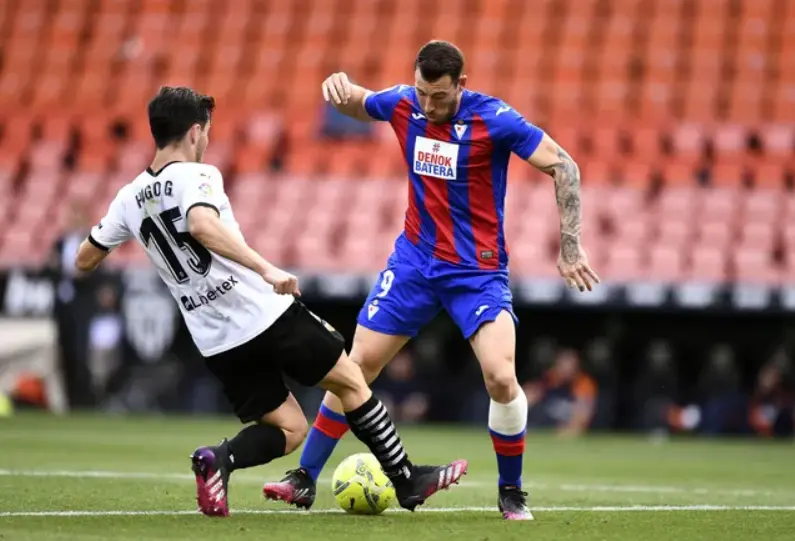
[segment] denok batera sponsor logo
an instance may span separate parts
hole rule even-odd
[[[427,138],[421,136],[417,136],[415,142],[413,171],[419,175],[428,176],[449,180],[452,180],[456,178],[459,147],[457,144],[439,141]]]
[[[221,283],[214,286],[214,288],[209,290],[203,294],[187,296],[182,296],[180,299],[184,308],[188,311],[207,305],[219,299],[235,288],[239,283],[237,278],[231,275]]]

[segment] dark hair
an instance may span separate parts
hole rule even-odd
[[[201,94],[188,87],[174,87],[162,86],[158,93],[148,104],[148,112],[150,129],[158,149],[164,148],[170,144],[183,138],[193,124],[199,124],[204,128],[210,119],[215,106],[215,101],[213,97]]]
[[[454,83],[458,82],[463,71],[464,65],[464,56],[460,49],[450,42],[437,40],[434,40],[429,42],[422,47],[417,55],[415,63],[415,68],[419,68],[422,78],[427,81],[432,83],[440,79],[446,75],[449,75]]]

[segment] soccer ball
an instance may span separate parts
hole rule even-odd
[[[340,508],[351,514],[370,515],[378,515],[388,508],[396,496],[393,484],[385,474],[376,458],[372,454],[366,453],[350,455],[339,464],[333,474],[332,487],[334,496]]]

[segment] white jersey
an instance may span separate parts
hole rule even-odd
[[[101,249],[111,250],[133,237],[141,244],[180,307],[188,328],[198,348],[205,357],[229,350],[254,338],[274,323],[294,302],[292,295],[280,295],[255,272],[208,250],[188,233],[187,214],[193,206],[207,206],[217,210],[223,223],[242,237],[223,186],[222,176],[216,167],[200,163],[171,162],[156,174],[149,169],[119,191],[101,222],[93,227],[88,240]]]

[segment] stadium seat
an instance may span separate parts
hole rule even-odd
[[[696,168],[694,162],[689,160],[695,160],[696,154],[687,154],[683,161],[673,161],[665,163],[662,169],[662,172],[665,183],[670,186],[693,186],[696,173]]]
[[[773,163],[763,160],[753,166],[752,171],[755,186],[765,188],[778,189],[782,188],[785,176],[785,169],[780,163]]]
[[[624,282],[647,279],[647,272],[642,259],[640,250],[635,246],[628,246],[619,242],[607,248],[603,263],[603,268],[598,271],[605,280],[613,282]]]
[[[661,214],[667,216],[667,219],[677,219],[683,221],[690,221],[698,210],[698,206],[700,203],[699,192],[692,188],[686,187],[678,187],[664,189],[659,196],[657,203],[657,211]]]
[[[673,150],[679,159],[694,161],[701,157],[706,140],[704,130],[698,124],[682,124],[673,129],[672,134],[672,142]]]
[[[793,4],[774,0],[689,2],[626,0],[575,2],[540,2],[531,6],[509,0],[477,0],[451,3],[404,0],[397,10],[388,2],[353,1],[288,3],[239,0],[234,3],[166,0],[22,1],[0,3],[0,47],[4,52],[0,83],[0,186],[19,191],[2,219],[9,229],[32,226],[58,210],[58,200],[112,194],[148,166],[154,151],[145,112],[146,101],[159,85],[170,82],[188,83],[217,96],[219,104],[205,160],[221,168],[240,222],[262,247],[272,250],[276,239],[290,235],[296,247],[279,251],[278,258],[311,266],[341,267],[346,259],[363,272],[375,268],[384,255],[403,223],[407,197],[403,157],[388,123],[375,125],[374,140],[331,142],[317,140],[322,121],[318,84],[329,71],[343,69],[367,86],[382,88],[406,80],[416,47],[424,38],[447,37],[465,48],[472,87],[499,95],[548,132],[570,152],[582,167],[584,227],[592,257],[628,279],[649,269],[667,276],[727,278],[726,269],[747,278],[757,270],[769,281],[778,272],[749,249],[772,253],[780,237],[788,255],[795,252],[795,200],[784,192],[795,174],[795,83]],[[544,250],[557,240],[558,219],[552,182],[534,168],[517,163],[511,165],[506,227],[517,269],[541,276],[555,273],[553,256]],[[179,41],[199,40],[201,45],[177,55],[170,47],[170,36]],[[376,28],[384,52],[377,57],[364,43]],[[25,235],[13,235],[0,254],[21,248]],[[711,189],[696,188],[701,170],[708,171]],[[560,39],[547,46],[544,35],[553,24]],[[144,255],[130,252],[120,258],[133,264]],[[111,133],[117,122],[126,125],[127,135]],[[281,167],[282,175],[271,177],[270,167]],[[33,192],[45,203],[33,207]],[[546,79],[531,75],[537,71],[550,73]],[[650,244],[649,254],[633,249]],[[757,138],[762,149],[747,148]]]
[[[704,190],[700,209],[702,218],[709,220],[722,220],[729,216],[733,215],[737,209],[739,202],[739,195],[738,191],[732,188],[721,187]]]
[[[727,279],[726,264],[726,253],[723,247],[714,245],[708,242],[701,244],[697,244],[693,246],[691,254],[689,270],[686,274],[686,278],[691,281],[722,282]]]
[[[734,232],[731,223],[724,217],[719,219],[708,221],[700,221],[697,236],[698,240],[701,244],[715,246],[725,250],[728,247],[734,238]]]
[[[747,247],[754,247],[759,250],[772,252],[772,246],[775,239],[774,233],[776,228],[775,222],[769,221],[747,221],[741,226],[740,237],[740,248]]]
[[[658,234],[656,241],[658,244],[675,248],[683,248],[685,244],[691,240],[692,232],[692,227],[690,223],[677,219],[671,219],[666,216],[661,216],[660,219]]]
[[[510,257],[510,270],[520,276],[538,278],[552,278],[558,276],[555,263],[544,251],[544,247],[532,242],[522,243],[516,242],[512,245]]]
[[[778,285],[781,283],[782,273],[780,269],[773,265],[771,254],[762,250],[755,249],[754,246],[733,251],[734,278],[738,281],[744,283],[755,283],[769,285]]]
[[[756,188],[741,198],[745,219],[752,221],[776,221],[779,217],[783,207],[780,195],[778,190],[767,188]]]
[[[714,151],[717,159],[721,160],[734,158],[744,152],[746,148],[747,138],[746,130],[742,126],[734,124],[729,124],[717,127],[713,134],[712,139]]]
[[[648,258],[648,272],[649,276],[662,281],[669,282],[675,282],[680,280],[684,277],[683,258],[682,250],[666,246],[656,245],[651,247]]]
[[[639,213],[631,216],[614,218],[614,222],[615,234],[617,241],[627,245],[638,246],[648,242],[651,235],[651,225],[646,215]]]
[[[765,155],[778,161],[791,158],[795,152],[795,127],[787,124],[770,124],[772,125],[763,126],[759,133],[765,153]]]

